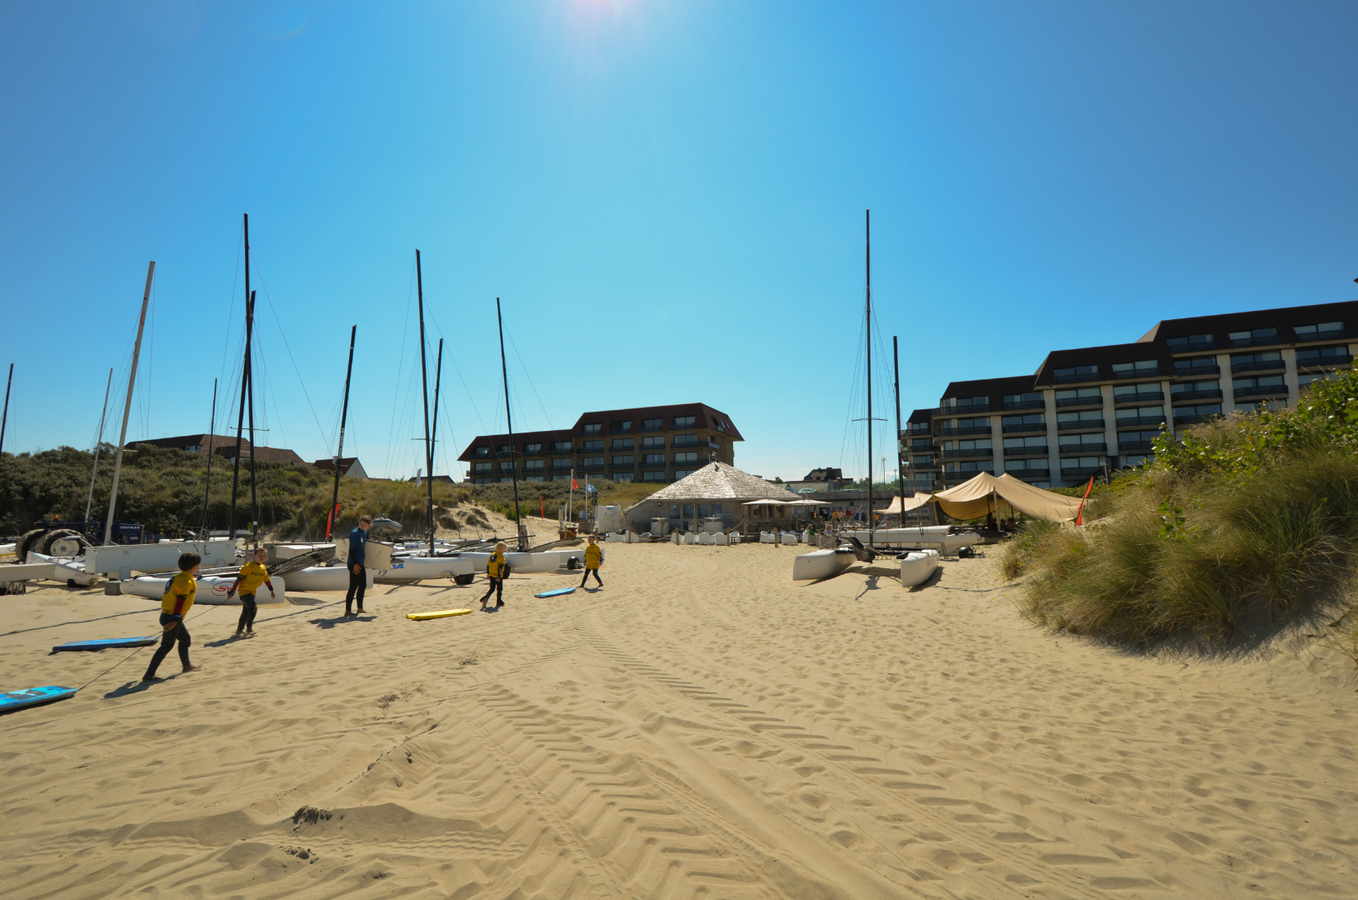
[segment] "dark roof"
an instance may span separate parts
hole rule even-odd
[[[995,378],[950,382],[941,399],[956,398],[966,398],[982,396],[990,397],[995,404],[999,404],[1001,396],[1034,391],[1034,376],[1025,375]]]
[[[305,465],[310,465],[293,451],[285,448],[275,448],[260,446],[256,446],[253,450],[254,459],[258,462],[278,464]],[[213,455],[229,459],[234,458],[236,454],[234,440],[229,446],[221,447],[215,447]],[[241,452],[241,459],[243,463],[250,458],[251,454],[248,442],[243,442]]]
[[[1141,342],[1053,351],[1049,353],[1040,366],[1034,378],[1036,385],[1051,386],[1057,384],[1056,369],[1093,366],[1098,370],[1087,380],[1092,381],[1107,381],[1113,379],[1112,364],[1154,360],[1160,364],[1160,374],[1152,377],[1166,377],[1174,372],[1173,358],[1167,346],[1161,341],[1150,343]]]
[[[939,410],[936,408],[928,408],[926,409],[919,409],[913,410],[907,420],[907,424],[925,423],[929,423]]]
[[[525,453],[525,444],[542,443],[544,453],[550,452],[546,446],[558,441],[571,441],[574,435],[569,431],[538,431],[514,434],[512,446],[516,453]],[[473,450],[480,447],[490,447],[492,456],[499,453],[499,447],[510,443],[510,436],[506,434],[480,435],[474,438],[458,458],[462,462],[486,458],[474,456]]]
[[[339,460],[339,470],[341,475],[346,474],[353,465],[358,461],[358,457],[351,457],[347,458],[341,457]],[[329,459],[321,459],[312,463],[316,468],[328,471],[333,471],[335,467],[333,460]]]
[[[1310,325],[1332,321],[1343,321],[1348,328],[1358,327],[1358,301],[1343,302],[1290,307],[1162,320],[1139,339],[1138,343],[1161,341],[1169,338],[1211,333],[1221,342],[1229,332],[1274,327],[1279,331],[1280,344],[1291,342],[1295,336],[1291,329],[1299,325]]]
[[[808,473],[802,481],[813,482],[824,482],[844,480],[842,469],[836,468],[817,468]]]
[[[202,447],[197,452],[206,452],[210,442],[214,452],[218,449],[226,446],[235,447],[236,439],[235,435],[224,435],[195,434],[153,439],[141,440],[134,442],[161,448],[178,449],[185,449],[189,447]],[[241,442],[243,447],[248,447],[250,443],[248,439],[243,436]]]
[[[577,421],[571,432],[582,435],[585,424],[601,424],[605,431],[616,423],[632,420],[634,433],[639,429],[641,420],[651,418],[666,419],[663,430],[673,430],[672,419],[677,416],[695,416],[694,428],[719,431],[728,435],[735,441],[743,441],[743,437],[725,413],[702,403],[686,403],[646,407],[586,412]]]

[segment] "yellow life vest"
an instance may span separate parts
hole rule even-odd
[[[162,603],[162,609],[164,613],[182,616],[187,615],[194,602],[196,591],[196,579],[190,574],[186,572],[180,572],[170,582],[163,596]]]
[[[494,578],[505,577],[508,573],[508,566],[507,561],[503,553],[496,552],[489,558],[487,566],[487,573],[489,577]]]
[[[240,594],[253,595],[260,586],[266,582],[270,581],[269,575],[265,566],[250,560],[239,569],[237,590]]]
[[[597,544],[587,545],[585,552],[585,569],[599,569],[602,559],[602,548]]]

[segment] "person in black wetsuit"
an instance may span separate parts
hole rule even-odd
[[[481,609],[485,611],[487,602],[493,593],[496,597],[496,609],[501,608],[505,605],[502,598],[504,580],[510,575],[510,569],[505,554],[508,545],[503,542],[496,543],[495,551],[488,560],[487,569],[487,575],[489,584],[487,592],[481,599]]]
[[[368,536],[367,532],[372,522],[372,515],[364,515],[360,519],[357,527],[351,531],[349,538],[348,564],[350,571],[349,585],[346,595],[346,617],[354,615],[353,602],[357,597],[357,615],[365,612],[363,605],[366,585],[365,553]]]

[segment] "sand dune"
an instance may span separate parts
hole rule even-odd
[[[1354,663],[1303,641],[1224,663],[1129,654],[1035,630],[1017,615],[990,559],[945,562],[940,580],[921,590],[902,591],[888,567],[859,566],[828,583],[791,583],[791,548],[607,545],[606,588],[542,601],[531,593],[568,582],[549,575],[511,578],[504,611],[416,623],[405,612],[475,605],[482,585],[377,588],[363,620],[343,620],[334,594],[261,608],[255,640],[232,641],[232,610],[197,606],[190,624],[199,671],[144,688],[136,683],[152,650],[123,653],[45,655],[54,643],[153,631],[154,603],[56,587],[3,600],[1,678],[6,688],[89,684],[71,701],[0,717],[4,823],[0,831],[0,879],[6,897],[896,898],[1354,896],[1358,836]]]

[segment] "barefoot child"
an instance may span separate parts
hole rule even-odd
[[[190,664],[189,651],[191,639],[183,621],[194,602],[196,590],[195,576],[200,566],[201,556],[192,552],[185,552],[179,557],[178,564],[180,571],[169,583],[162,599],[162,611],[159,618],[163,633],[161,644],[157,649],[143,678],[144,682],[154,680],[157,669],[172,647],[177,643],[179,657],[185,673],[201,668]]]
[[[584,588],[591,572],[600,587],[604,586],[598,572],[603,560],[602,548],[597,543],[597,536],[590,534],[587,539],[587,546],[585,550],[585,570],[580,587]]]
[[[235,635],[236,637],[253,636],[253,624],[257,611],[255,596],[257,588],[262,584],[268,587],[272,599],[276,597],[266,566],[268,551],[263,547],[255,549],[252,561],[246,563],[239,571],[236,581],[228,591],[227,598],[232,597],[239,588],[243,607]]]
[[[492,594],[496,595],[496,609],[501,608],[505,605],[502,598],[503,583],[510,573],[510,569],[505,556],[507,544],[500,542],[495,545],[495,551],[488,560],[487,571],[489,586],[487,591],[480,601],[482,610],[486,610],[486,604]]]

